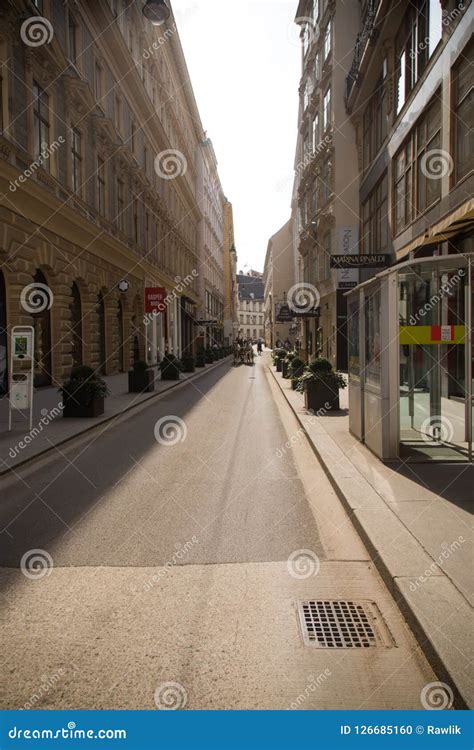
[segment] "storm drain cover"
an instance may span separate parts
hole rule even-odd
[[[305,645],[321,648],[352,648],[361,649],[380,646],[390,646],[394,645],[392,638],[377,606],[374,602],[365,601],[337,600],[307,600],[298,602],[298,610],[303,638]]]

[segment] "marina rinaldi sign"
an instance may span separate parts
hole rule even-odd
[[[387,254],[359,255],[361,254],[339,254],[330,256],[330,264],[331,268],[336,268],[340,269],[347,268],[368,268],[385,267],[390,265],[390,256]]]

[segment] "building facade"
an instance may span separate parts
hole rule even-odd
[[[392,263],[412,258],[472,251],[474,175],[473,120],[472,104],[474,77],[472,61],[474,53],[472,34],[474,11],[471,1],[429,0],[399,3],[395,9],[382,0],[362,3],[361,25],[346,89],[346,106],[356,130],[359,169],[361,173],[359,200],[362,253],[387,253]]]
[[[255,341],[258,339],[264,340],[265,335],[264,322],[265,317],[264,308],[265,303],[263,277],[261,273],[252,270],[246,274],[240,273],[237,276],[238,290],[238,308],[239,336],[248,339]]]
[[[224,331],[225,282],[224,259],[224,210],[225,200],[217,169],[217,161],[211,140],[205,136],[199,143],[196,156],[197,166],[197,199],[203,216],[198,225],[198,253],[201,260],[201,272],[199,276],[199,287],[201,303],[198,312],[198,346],[204,348],[223,343]]]
[[[319,316],[305,319],[301,323],[302,353],[309,358],[315,355],[327,357],[334,366],[344,370],[347,366],[346,305],[344,294],[358,280],[357,272],[342,272],[331,268],[331,255],[358,252],[358,178],[357,155],[354,130],[345,110],[343,92],[359,25],[360,10],[359,3],[338,3],[333,0],[300,0],[295,21],[301,28],[302,50],[302,72],[300,91],[298,151],[295,162],[299,235],[298,249],[302,259],[302,283],[319,308]]]
[[[75,364],[85,363],[107,374],[127,370],[135,359],[146,359],[152,365],[167,350],[178,354],[195,346],[197,314],[201,304],[199,284],[204,271],[197,234],[203,222],[203,210],[197,195],[197,155],[202,149],[204,135],[173,16],[159,29],[144,18],[141,5],[120,0],[100,3],[20,0],[1,7],[0,16],[1,93],[0,174],[1,204],[0,285],[0,379],[5,392],[9,329],[14,325],[33,325],[35,332],[35,385],[60,384]],[[147,315],[144,305],[144,288],[164,289],[164,303],[159,314]],[[217,258],[212,280],[206,270],[204,290],[219,288],[223,298],[222,262]],[[28,35],[35,25],[42,37]]]
[[[237,254],[235,246],[233,214],[232,204],[226,199],[224,205],[224,255],[225,289],[224,324],[224,339],[225,345],[232,345],[238,333],[239,324],[238,315],[238,296],[237,273]]]
[[[296,284],[293,232],[293,222],[291,218],[270,239],[268,243],[263,274],[264,284],[265,338],[266,347],[274,348],[277,340],[284,341],[288,340],[295,345],[298,324],[293,320],[279,320],[278,315],[281,306],[286,303],[288,294]]]

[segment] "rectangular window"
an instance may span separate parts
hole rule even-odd
[[[327,158],[323,163],[322,168],[321,180],[322,186],[322,204],[325,205],[328,201],[332,193],[332,165],[331,160]]]
[[[102,68],[99,63],[95,63],[94,74],[95,95],[98,102],[100,103],[102,98],[103,93],[102,80],[103,72]]]
[[[387,191],[388,187],[387,175],[386,172],[371,192],[366,201],[362,204],[361,217],[362,226],[361,249],[363,254],[375,254],[388,252],[388,195]]]
[[[363,160],[364,168],[368,167],[377,155],[387,135],[387,114],[386,107],[385,86],[382,77],[380,77],[363,116]]]
[[[457,182],[462,179],[474,169],[474,131],[472,125],[474,118],[474,104],[473,100],[474,86],[474,77],[472,61],[474,53],[474,44],[473,42],[463,51],[453,71],[453,106],[452,110],[453,142],[452,142],[454,161],[453,181]]]
[[[105,162],[101,157],[97,157],[97,207],[100,214],[105,215]]]
[[[71,128],[71,185],[72,189],[75,193],[79,193],[81,187],[82,149],[82,140],[81,133],[75,128]]]
[[[317,147],[319,143],[319,116],[317,113],[314,117],[313,122],[312,135],[313,147],[313,151],[316,151]]]
[[[331,90],[330,86],[324,94],[323,107],[323,128],[325,132],[331,122]]]
[[[440,150],[441,138],[441,105],[438,94],[435,99],[412,129],[407,139],[394,157],[394,200],[393,207],[395,234],[399,233],[418,215],[440,198],[441,182],[439,175],[436,171],[436,152]]]
[[[429,60],[441,39],[442,29],[441,3],[437,0],[413,0],[408,7],[396,36],[395,48],[396,56],[396,87],[397,99],[396,112],[399,113],[404,105],[412,89],[423,74]]]
[[[33,108],[34,130],[34,141],[33,146],[35,159],[39,158],[43,148],[49,147],[50,141],[49,106],[49,97],[41,87],[35,82],[33,82]],[[45,160],[42,166],[44,169],[49,170],[49,160]]]
[[[73,15],[69,11],[68,24],[68,52],[69,58],[72,62],[76,64],[77,60],[77,25]]]
[[[122,179],[117,179],[117,223],[121,231],[124,231],[125,223],[125,216],[124,214],[125,210],[124,187],[124,183]]]
[[[332,42],[331,38],[332,32],[332,24],[331,19],[327,25],[325,30],[324,41],[324,63],[328,58],[331,51]]]

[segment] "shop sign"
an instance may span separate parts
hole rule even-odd
[[[290,308],[287,303],[275,303],[275,320],[278,322],[293,322],[294,312]]]
[[[159,313],[164,310],[166,294],[166,289],[162,287],[145,287],[145,313]]]
[[[453,344],[463,344],[465,341],[465,326],[461,325],[430,325],[426,326],[400,326],[400,345],[430,345]]]
[[[367,268],[386,267],[390,265],[390,256],[387,254],[373,254],[371,255],[349,254],[347,255],[332,255],[330,259],[330,264],[331,268],[336,268],[340,269],[347,268]]]

